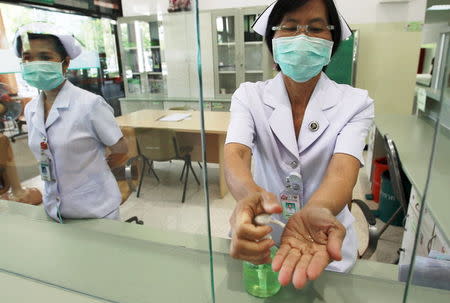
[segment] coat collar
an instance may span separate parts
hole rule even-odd
[[[329,126],[329,122],[325,114],[325,111],[335,106],[339,101],[340,93],[335,83],[328,78],[323,72],[314,90],[306,109],[301,128],[299,141],[296,139],[292,114],[292,109],[283,78],[282,73],[279,73],[266,87],[264,93],[264,100],[265,104],[273,109],[269,121],[271,129],[283,145],[296,157],[314,143]],[[315,132],[310,129],[310,124],[314,122],[318,123],[319,127]]]
[[[36,101],[31,108],[30,111],[33,115],[33,124],[41,133],[45,134],[47,129],[60,117],[60,109],[69,108],[70,104],[70,89],[74,86],[66,79],[65,83],[58,94],[46,120],[44,125],[44,96],[42,91]]]

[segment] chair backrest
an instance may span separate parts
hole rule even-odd
[[[9,181],[6,175],[6,168],[8,164],[12,161],[12,151],[10,143],[7,137],[2,134],[0,134],[0,194],[7,193],[10,187],[10,179]]]
[[[395,196],[400,203],[405,214],[407,211],[407,202],[401,176],[401,165],[398,154],[397,149],[393,140],[392,140],[387,133],[384,137],[384,142],[387,155],[387,158],[389,169],[390,178]]]
[[[139,153],[144,156],[151,160],[156,161],[167,161],[171,160],[176,159],[178,154],[176,140],[176,135],[175,131],[164,129],[153,129],[137,128],[135,130]]]
[[[119,188],[122,198],[122,204],[126,201],[137,186],[138,186],[140,173],[142,165],[139,161],[140,159],[135,157],[139,155],[136,141],[136,137],[135,133],[134,128],[128,127],[120,127],[124,137],[127,139],[128,151],[123,163],[118,167],[112,169],[112,172],[115,177],[118,184]],[[131,180],[127,180],[126,170],[127,162],[132,159],[137,159],[131,163]]]

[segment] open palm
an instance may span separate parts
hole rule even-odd
[[[301,288],[306,284],[308,280],[315,280],[332,260],[341,260],[341,247],[346,232],[344,227],[328,209],[316,207],[306,207],[292,216],[287,223],[281,238],[281,246],[272,262],[272,266],[275,271],[279,271],[279,280],[282,285],[287,285],[292,281],[296,288]]]

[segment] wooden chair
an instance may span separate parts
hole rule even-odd
[[[174,131],[165,129],[149,129],[139,128],[135,130],[138,144],[139,155],[143,160],[144,162],[137,193],[137,197],[139,197],[145,169],[148,164],[149,169],[157,179],[159,182],[159,178],[153,169],[153,161],[159,161],[184,160],[184,165],[181,179],[184,179],[184,185],[181,203],[185,202],[189,174],[191,171],[198,185],[200,185],[199,179],[198,179],[192,166],[191,159],[192,146],[180,146],[178,142],[176,134]]]
[[[128,146],[128,153],[121,158],[123,159],[119,159],[118,164],[112,167],[112,171],[115,177],[119,187],[122,196],[122,200],[121,205],[125,203],[137,187],[141,168],[139,161],[138,152],[135,133],[134,129],[129,127],[123,127],[121,129],[124,136],[127,140]],[[143,225],[144,221],[139,220],[137,216],[133,216],[124,222],[135,222],[138,224]]]

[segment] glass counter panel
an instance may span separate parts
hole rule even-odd
[[[450,301],[450,210],[448,201],[450,178],[450,163],[449,159],[450,151],[450,56],[450,32],[441,36],[441,41],[444,46],[441,50],[440,66],[436,66],[436,70],[441,70],[442,86],[438,89],[440,93],[440,111],[437,121],[431,164],[424,196],[419,208],[420,212],[420,218],[417,226],[415,251],[413,255],[414,261],[411,272],[404,271],[404,277],[408,273],[409,283],[406,295],[408,302],[413,302],[416,295],[429,291],[445,293]]]

